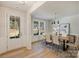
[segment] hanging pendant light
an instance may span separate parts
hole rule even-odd
[[[55,25],[55,20],[54,23]]]
[[[57,18],[56,11],[54,14],[54,22],[53,20],[52,24],[59,24],[59,20],[57,21],[56,22]]]
[[[59,20],[58,19],[57,24],[59,24]]]
[[[55,12],[55,20],[56,20],[58,20],[58,21],[56,21],[56,24],[60,24],[59,23],[59,20],[57,18],[57,16]]]

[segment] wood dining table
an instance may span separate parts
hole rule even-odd
[[[65,36],[63,36],[58,40],[61,41],[63,47],[63,51],[67,50],[68,46],[68,45],[65,44],[69,42],[69,37],[67,36],[63,37]]]

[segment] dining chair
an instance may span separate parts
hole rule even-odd
[[[46,33],[45,40],[46,45],[50,45],[52,42],[51,38],[50,40],[50,36],[51,35],[47,34]]]
[[[79,42],[79,38],[76,38],[75,36],[75,42],[73,43],[70,42],[65,44],[68,45],[70,49],[67,50],[67,51],[70,55],[71,56],[75,56],[77,53],[76,54],[74,53],[78,51]]]
[[[70,47],[74,47],[72,48],[78,49],[79,42],[79,38],[77,38],[77,40],[75,36],[75,41],[74,43],[69,42],[65,44],[69,46]],[[70,40],[71,40],[71,39],[70,38]]]
[[[54,34],[52,39],[54,40],[52,40],[53,46],[52,44],[52,49],[55,49],[55,53],[56,51],[58,56],[61,51],[60,47],[61,49],[59,38],[59,36],[54,36]]]

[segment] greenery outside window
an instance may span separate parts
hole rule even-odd
[[[40,34],[41,36],[44,32],[44,22],[40,22]]]
[[[35,35],[39,35],[39,25],[38,21],[34,21],[34,22],[33,26],[34,24],[33,31],[34,36]]]

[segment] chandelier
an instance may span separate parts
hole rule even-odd
[[[55,12],[54,14],[54,22],[53,20],[52,24],[59,24],[59,21],[57,16]]]

